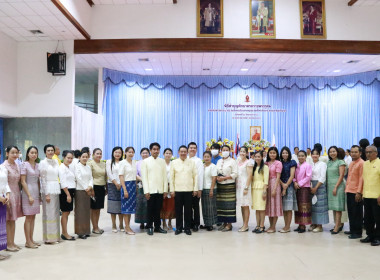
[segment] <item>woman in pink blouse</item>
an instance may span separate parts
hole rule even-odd
[[[19,156],[19,149],[15,146],[8,146],[6,152],[7,160],[3,164],[8,172],[8,184],[11,191],[10,194],[9,205],[7,209],[6,216],[7,245],[7,250],[13,252],[18,252],[21,248],[14,243],[15,233],[15,223],[17,219],[23,216],[21,204],[21,194],[19,186],[20,178],[20,171],[19,167],[15,161]]]
[[[306,160],[307,155],[305,151],[301,150],[298,154],[299,163],[296,170],[295,174],[294,183],[294,187],[297,191],[297,197],[298,211],[295,211],[295,223],[300,226],[294,231],[298,231],[298,233],[304,233],[305,231],[306,225],[310,225],[312,220],[311,219],[312,206],[311,199],[311,190],[310,190],[312,175],[312,166],[307,163]]]
[[[265,214],[269,217],[270,226],[266,232],[268,233],[272,233],[276,232],[276,224],[279,216],[283,216],[282,202],[281,195],[281,191],[280,178],[282,170],[282,164],[280,161],[278,149],[275,147],[271,147],[268,151],[268,156],[266,164],[268,165],[269,169],[269,181],[267,195],[267,201]]]

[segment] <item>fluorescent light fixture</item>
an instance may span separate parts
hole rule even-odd
[[[245,72],[249,70],[248,68],[242,68],[241,71]]]
[[[333,71],[334,73],[338,73],[342,71],[339,69]]]
[[[146,68],[145,71],[152,71],[154,69],[148,68]]]

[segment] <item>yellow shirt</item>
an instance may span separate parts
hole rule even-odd
[[[166,163],[164,159],[156,157],[156,159],[152,156],[144,160],[143,160],[141,168],[142,179],[144,192],[146,194],[148,193],[153,194],[160,193],[160,194],[168,192],[168,187],[166,167]]]
[[[170,192],[187,192],[198,191],[198,173],[195,162],[192,160],[187,158],[183,160],[179,158],[171,162],[170,173]]]
[[[93,180],[93,184],[96,185],[101,186],[105,186],[106,184],[107,175],[106,174],[106,163],[102,161],[101,161],[98,163],[97,163],[93,160],[86,163],[91,168]]]
[[[378,157],[376,160],[370,161],[368,160],[364,162],[363,167],[363,197],[366,198],[373,198],[377,199],[380,195],[380,160]]]
[[[52,158],[52,159],[56,159],[58,161],[59,165],[61,164],[61,160],[59,158],[55,153]]]

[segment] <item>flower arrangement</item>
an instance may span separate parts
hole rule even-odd
[[[218,141],[215,139],[211,139],[211,140],[206,142],[207,147],[210,148],[211,148],[211,146],[215,143],[219,144],[220,146],[227,145],[231,147],[232,149],[234,145],[234,142],[229,140],[229,139],[226,138],[222,141],[220,137]]]
[[[264,139],[259,140],[261,141],[257,141],[249,140],[248,142],[244,142],[243,146],[247,147],[251,152],[254,151],[266,150],[267,149],[271,146],[270,142],[269,142]]]

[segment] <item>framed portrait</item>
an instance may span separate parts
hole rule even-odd
[[[223,0],[197,0],[197,37],[224,37],[223,16]]]
[[[301,38],[326,39],[326,21],[325,4],[325,0],[300,0],[300,12],[301,34]]]
[[[250,0],[250,38],[275,38],[276,36],[275,9],[275,0],[266,0],[264,1]]]
[[[250,140],[255,141],[260,141],[262,138],[262,133],[261,126],[250,126]]]

